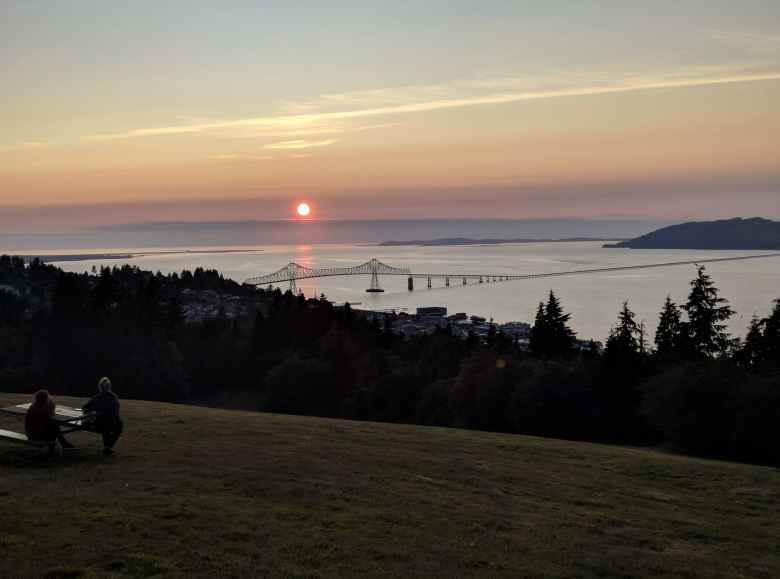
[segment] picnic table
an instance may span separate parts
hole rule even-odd
[[[62,434],[75,431],[88,430],[91,424],[94,413],[85,413],[80,409],[58,404],[55,406],[55,413],[52,420],[60,424]],[[25,433],[18,432],[0,429],[0,440],[4,440],[36,446],[46,446],[51,443],[48,441],[30,440]],[[26,414],[31,403],[22,404],[0,408],[0,412],[6,414],[24,417]]]

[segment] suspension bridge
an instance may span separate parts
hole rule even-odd
[[[258,286],[272,286],[287,282],[291,291],[297,294],[297,280],[337,276],[370,275],[370,283],[366,291],[370,293],[384,292],[379,283],[379,276],[407,276],[407,289],[413,292],[415,279],[425,280],[429,289],[434,286],[434,281],[444,281],[444,287],[463,286],[552,277],[601,273],[709,263],[755,259],[774,257],[780,257],[780,253],[764,254],[668,262],[571,270],[555,272],[529,273],[470,273],[412,272],[408,267],[397,267],[386,264],[374,258],[364,263],[350,267],[332,268],[313,268],[291,262],[273,273],[247,278],[246,284]]]

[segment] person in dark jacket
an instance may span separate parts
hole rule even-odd
[[[59,424],[53,420],[56,409],[55,403],[47,390],[41,389],[35,393],[34,400],[30,405],[25,416],[25,430],[27,435],[30,440],[39,441],[51,441],[50,453],[54,453],[54,441],[58,441],[63,449],[70,449],[75,447],[64,436],[60,430]]]
[[[84,413],[95,412],[94,430],[102,434],[104,446],[103,454],[108,455],[115,454],[113,449],[123,430],[123,423],[119,416],[120,406],[118,397],[113,393],[110,378],[102,377],[98,384],[98,393],[83,406]]]

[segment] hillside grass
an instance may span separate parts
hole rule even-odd
[[[780,472],[773,468],[689,458],[645,450],[480,432],[263,414],[124,400],[125,433],[115,457],[103,458],[98,436],[82,433],[71,436],[80,449],[50,460],[34,449],[0,443],[0,577],[320,577],[415,576],[772,578],[780,575]],[[0,394],[0,406],[23,402],[28,396]],[[3,417],[0,428],[21,427],[20,419]],[[62,404],[79,405],[81,400],[60,397]]]

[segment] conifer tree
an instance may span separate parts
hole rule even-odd
[[[545,309],[545,318],[549,333],[549,356],[554,357],[564,357],[570,354],[573,350],[575,343],[575,333],[568,325],[571,315],[564,312],[559,301],[551,289]]]
[[[766,321],[761,319],[754,315],[751,321],[744,341],[735,357],[738,362],[746,366],[753,366],[761,362],[764,356],[762,351],[765,344],[763,327]]]
[[[761,362],[765,362],[775,366],[780,366],[780,298],[774,301],[774,308],[770,315],[762,320],[763,324],[763,334],[761,342]]]
[[[543,301],[539,303],[534,323],[530,333],[529,348],[534,355],[540,357],[546,355],[548,338],[547,340],[548,331]]]
[[[563,312],[560,302],[551,290],[547,303],[540,302],[537,311],[535,322],[531,332],[530,347],[533,354],[540,357],[558,358],[570,355],[574,347],[574,332],[568,325],[570,315]]]
[[[656,354],[663,357],[674,355],[680,345],[682,328],[681,323],[681,313],[676,304],[672,301],[670,296],[667,296],[659,316],[659,321],[655,336]]]
[[[731,318],[734,312],[725,299],[720,297],[717,289],[703,266],[698,266],[697,277],[691,281],[691,290],[689,294],[687,303],[682,307],[688,315],[686,340],[691,354],[695,357],[715,358],[727,354],[734,342],[730,338],[724,322]]]
[[[642,333],[639,325],[635,319],[635,313],[628,307],[628,303],[626,300],[618,316],[618,321],[611,331],[607,341],[605,354],[608,359],[622,364],[634,362],[640,353],[640,342],[642,339]]]

